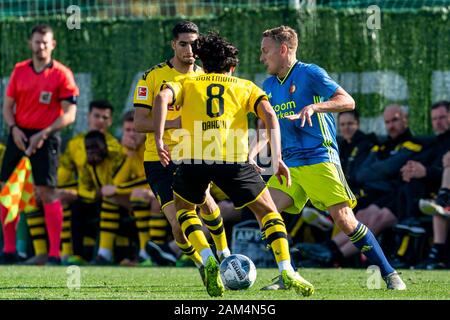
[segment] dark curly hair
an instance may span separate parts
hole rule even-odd
[[[209,73],[219,73],[228,72],[231,67],[235,67],[239,61],[237,57],[239,50],[224,38],[220,37],[218,33],[214,32],[209,32],[205,35],[201,35],[193,44],[192,48],[194,55],[200,59],[203,65],[203,68]]]

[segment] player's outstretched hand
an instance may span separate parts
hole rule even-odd
[[[281,185],[282,184],[283,184],[282,177],[283,175],[286,179],[286,184],[289,188],[291,185],[291,178],[289,169],[286,165],[281,159],[279,162],[278,169],[276,173],[276,176]]]
[[[313,104],[311,105],[309,105],[303,108],[300,113],[292,115],[286,116],[289,120],[294,120],[301,119],[301,127],[304,127],[306,120],[311,128],[312,126],[312,120],[311,118],[312,116],[315,112],[315,108]]]
[[[156,141],[156,146],[158,154],[161,164],[165,167],[169,164],[171,160],[168,146],[164,144],[162,140],[158,141]]]

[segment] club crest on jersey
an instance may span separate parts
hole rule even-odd
[[[45,104],[50,104],[52,95],[52,92],[50,92],[42,91],[40,94],[39,101],[40,103]]]
[[[137,91],[137,100],[146,100],[148,96],[148,88],[145,86],[138,86]]]
[[[292,94],[296,91],[296,87],[295,84],[292,84],[289,89],[289,93]]]

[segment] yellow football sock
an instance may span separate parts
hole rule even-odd
[[[216,250],[221,252],[228,248],[227,240],[225,230],[223,226],[223,220],[220,214],[220,208],[218,208],[211,214],[207,214],[201,210],[200,213],[204,223],[207,227],[211,234],[211,236],[216,246]]]
[[[289,246],[288,244],[286,228],[282,218],[280,214],[276,212],[273,212],[268,214],[263,217],[262,222],[263,226],[262,231],[267,242],[271,247],[275,257],[277,263],[284,260],[290,260]]]
[[[198,253],[205,249],[210,249],[209,244],[204,234],[202,229],[202,225],[201,221],[194,210],[189,210],[184,209],[177,211],[177,219],[181,227],[183,232],[192,245]]]
[[[28,225],[33,247],[35,255],[48,254],[47,243],[47,236],[45,222],[44,214],[40,211],[33,211],[35,212],[30,212],[26,214],[26,221]]]
[[[128,237],[120,236],[118,235],[115,240],[115,242],[116,246],[121,247],[126,247],[130,246],[130,239]]]
[[[168,232],[168,226],[169,224],[165,216],[162,212],[152,212],[150,213],[149,224],[149,234],[150,240],[156,243],[157,244],[163,244],[167,242]]]
[[[119,207],[115,204],[106,201],[102,201],[101,207],[100,218],[100,239],[99,248],[113,251],[115,238],[119,229],[120,215]]]
[[[183,244],[176,241],[176,243],[183,253],[192,260],[197,267],[201,266],[202,264],[202,259],[199,253],[197,252],[189,241]]]
[[[137,230],[138,230],[139,246],[140,249],[144,249],[147,242],[150,238],[149,229],[150,213],[149,208],[149,204],[141,199],[132,197],[134,198],[130,198],[132,207],[133,214],[135,218]]]
[[[72,245],[71,228],[71,213],[70,206],[64,206],[63,209],[63,223],[61,237],[61,256],[65,256],[72,255],[73,253]]]

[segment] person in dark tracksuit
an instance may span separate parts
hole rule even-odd
[[[347,181],[350,187],[357,198],[360,194],[360,187],[356,180],[356,175],[362,164],[370,152],[373,146],[377,144],[378,140],[374,133],[366,134],[359,129],[359,113],[355,110],[344,112],[338,114],[338,126],[339,130],[338,143],[340,154],[341,165]]]
[[[401,169],[403,184],[399,190],[397,198],[397,205],[399,217],[405,224],[414,225],[420,225],[420,220],[418,219],[422,214],[420,210],[427,212],[426,207],[433,203],[434,200],[425,200],[437,195],[442,197],[445,192],[445,188],[440,188],[443,178],[444,167],[443,166],[443,157],[450,149],[450,103],[447,101],[439,101],[431,106],[431,117],[432,127],[435,135],[425,150],[406,163]],[[448,219],[437,215],[433,217],[433,244],[429,251],[428,256],[414,267],[420,269],[440,269],[445,268],[445,247]],[[407,267],[416,263],[421,258],[421,253],[416,250],[407,250],[406,246],[403,246],[404,250],[398,250],[394,263],[397,265]],[[407,246],[412,246],[409,242]]]

